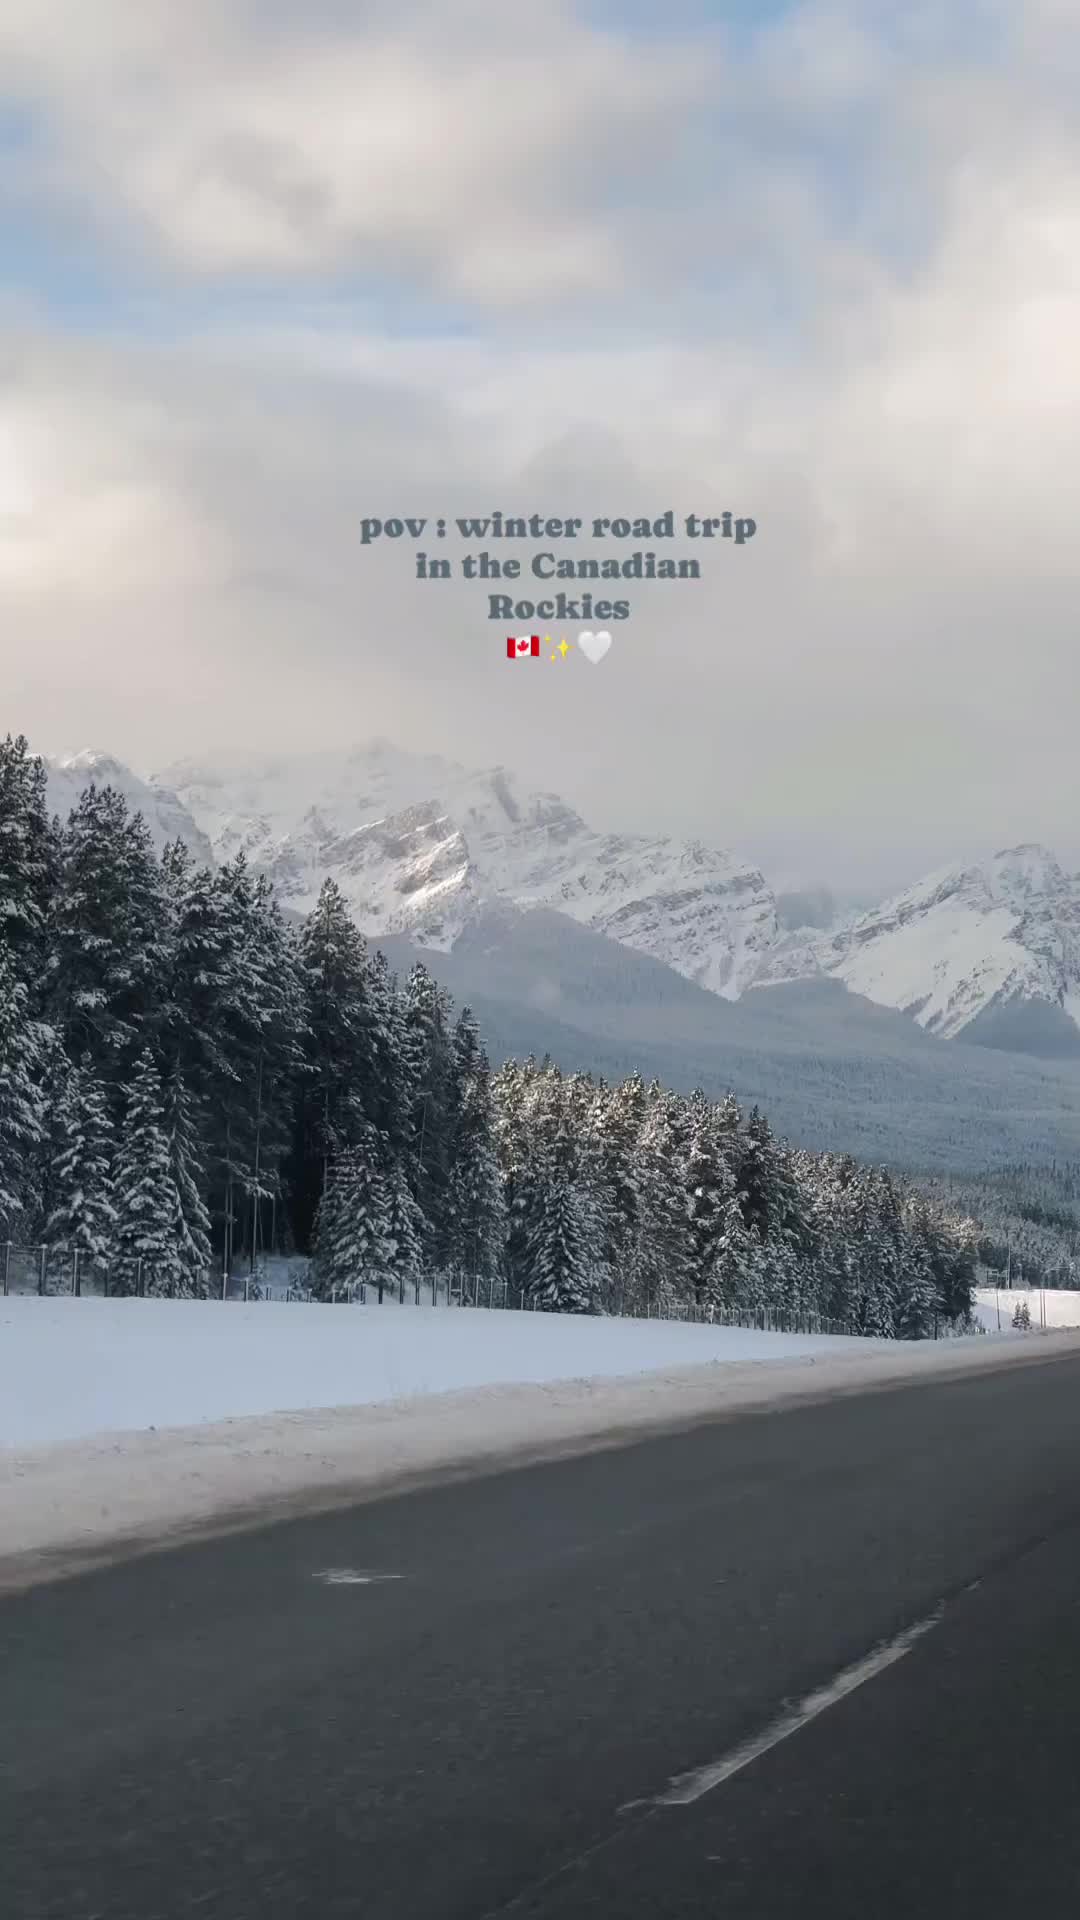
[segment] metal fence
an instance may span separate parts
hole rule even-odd
[[[158,1284],[154,1272],[139,1261],[121,1273],[87,1261],[73,1248],[50,1246],[27,1247],[0,1243],[0,1284],[4,1296],[177,1298],[176,1290]],[[325,1303],[340,1305],[475,1308],[506,1311],[544,1311],[535,1294],[490,1277],[437,1274],[412,1281],[366,1280],[332,1292]],[[615,1296],[599,1309],[604,1316],[724,1326],[772,1332],[862,1337],[859,1327],[808,1311],[793,1309],[706,1306],[660,1299],[635,1302]],[[313,1302],[315,1298],[303,1277],[307,1265],[297,1259],[290,1272],[236,1274],[204,1273],[198,1297],[229,1302]]]

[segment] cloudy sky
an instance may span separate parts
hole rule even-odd
[[[194,753],[347,745],[375,734],[482,765],[500,760],[578,804],[597,824],[693,832],[755,856],[774,877],[877,890],[1016,839],[1043,839],[1080,866],[1080,16],[1074,0],[810,0],[595,0],[183,0],[0,0],[0,719],[46,752],[105,746],[146,770]],[[702,581],[640,587],[606,661],[510,665],[480,584],[417,582],[409,545],[361,547],[362,518],[513,511],[654,516],[666,510],[756,517],[754,542],[702,552]]]

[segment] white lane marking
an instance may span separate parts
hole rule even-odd
[[[402,1579],[403,1575],[392,1573],[368,1572],[351,1569],[326,1569],[312,1576],[327,1585],[366,1585]]]
[[[840,1672],[828,1685],[810,1694],[767,1728],[715,1762],[673,1778],[667,1790],[653,1798],[651,1805],[686,1805],[695,1801],[725,1781],[872,1678],[905,1656],[921,1637],[939,1623],[945,1608],[941,1605],[933,1614],[911,1627],[858,1662]]]

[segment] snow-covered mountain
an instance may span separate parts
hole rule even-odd
[[[492,904],[549,908],[673,968],[686,979],[732,1000],[750,988],[829,976],[857,995],[907,1014],[933,1035],[1055,1055],[1080,1051],[1080,876],[1067,875],[1044,848],[1026,845],[1003,851],[986,863],[941,872],[871,910],[830,925],[826,903],[813,899],[815,925],[801,925],[794,896],[779,903],[760,872],[731,854],[697,841],[595,831],[557,795],[527,790],[506,768],[472,771],[442,757],[410,754],[377,740],[350,752],[283,756],[235,767],[208,761],[183,762],[145,780],[103,753],[82,754],[50,765],[51,804],[64,814],[90,779],[116,784],[145,815],[158,845],[180,835],[201,859],[228,859],[240,851],[273,879],[285,904],[302,913],[313,905],[324,877],[336,879],[363,929],[373,936],[407,935],[423,947],[447,952]]]
[[[378,741],[349,753],[272,759],[238,771],[195,762],[175,765],[162,775],[222,859],[243,849],[255,865],[271,874],[285,902],[302,911],[312,906],[325,876],[336,879],[361,925],[371,933],[407,932],[427,946],[449,948],[485,901],[506,899],[518,906],[548,906],[671,965],[688,978],[732,999],[750,983],[777,936],[776,902],[761,873],[732,855],[697,842],[597,832],[555,794],[528,791],[502,766],[476,773],[439,757],[412,755]]]
[[[909,1014],[928,1031],[944,1037],[977,1037],[1010,1008],[1050,1008],[1080,1031],[1080,876],[1065,874],[1050,852],[1038,845],[1023,845],[1002,851],[983,864],[940,872],[830,934],[798,929],[781,937],[760,971],[755,985],[824,974],[840,979],[851,991]]]
[[[49,809],[65,820],[87,786],[112,787],[123,795],[131,812],[141,812],[158,850],[180,838],[184,840],[200,863],[210,862],[213,856],[209,840],[167,783],[142,778],[126,765],[105,752],[86,750],[47,761]]]

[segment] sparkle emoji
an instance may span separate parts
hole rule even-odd
[[[557,648],[551,653],[550,657],[551,661],[555,660],[557,656],[561,654],[563,660],[565,660],[570,650],[564,635]],[[551,639],[551,635],[545,636],[550,644]]]

